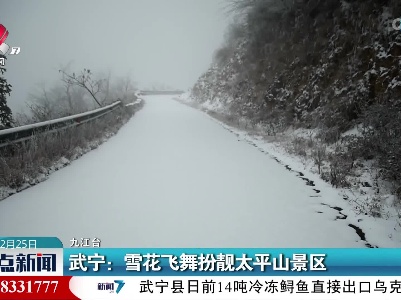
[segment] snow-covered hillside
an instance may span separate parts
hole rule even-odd
[[[397,230],[394,234],[400,237],[401,213],[401,76],[399,71],[401,64],[401,32],[393,28],[392,21],[401,15],[401,2],[392,0],[388,1],[277,1],[238,2],[241,18],[230,28],[225,45],[216,52],[215,58],[208,71],[200,77],[192,89],[188,100],[214,117],[235,128],[240,128],[271,142],[283,152],[297,160],[321,178],[339,189],[356,213],[384,220],[391,220]]]

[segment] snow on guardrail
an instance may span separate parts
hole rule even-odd
[[[90,111],[70,116],[32,124],[17,127],[8,129],[0,130],[0,147],[4,147],[13,143],[20,142],[32,138],[36,133],[45,132],[51,132],[70,127],[76,126],[100,117],[112,111],[123,104],[121,101],[116,101],[116,102],[107,106],[103,107]]]
[[[126,104],[125,107],[134,106],[141,103],[143,100],[143,99],[138,98],[137,100],[131,103]]]

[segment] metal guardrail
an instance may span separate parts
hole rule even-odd
[[[102,116],[111,112],[122,105],[122,101],[118,101],[110,105],[97,109],[83,113],[61,118],[33,124],[21,126],[3,130],[0,130],[0,148],[14,143],[19,142],[26,140],[31,139],[35,134],[45,132],[52,132],[63,129],[76,126],[98,118]]]
[[[180,90],[172,91],[155,91],[141,90],[138,95],[179,95],[184,93],[185,92]]]

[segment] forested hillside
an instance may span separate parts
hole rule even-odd
[[[393,19],[401,17],[401,2],[396,0],[378,1],[305,0],[301,1],[273,0],[230,0],[229,11],[236,16],[234,24],[229,29],[224,46],[216,52],[214,62],[207,72],[201,76],[191,91],[191,98],[213,111],[232,119],[246,119],[253,127],[260,126],[271,135],[292,129],[303,128],[312,130],[316,133],[311,141],[296,139],[292,141],[296,154],[308,156],[315,161],[323,178],[336,186],[347,187],[352,184],[348,176],[357,176],[358,169],[368,168],[375,171],[373,178],[376,182],[361,182],[375,188],[375,193],[380,194],[383,185],[392,193],[399,204],[401,193],[401,31],[393,28]],[[351,131],[356,134],[343,134]],[[381,214],[378,208],[375,214]]]

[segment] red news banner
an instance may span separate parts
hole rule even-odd
[[[69,283],[72,276],[9,276],[11,277],[0,276],[0,299],[15,300],[13,299],[42,300],[50,299],[54,300],[58,299],[69,300],[80,300],[69,290]]]

